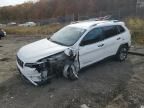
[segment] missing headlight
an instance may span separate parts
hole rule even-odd
[[[36,68],[37,64],[33,63],[26,63],[25,66],[31,68]]]

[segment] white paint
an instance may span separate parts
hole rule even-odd
[[[66,53],[67,53],[66,49],[73,49],[76,53],[79,52],[80,68],[82,68],[91,64],[99,61],[109,56],[115,55],[120,45],[127,43],[128,43],[130,47],[131,43],[131,39],[129,31],[125,26],[123,22],[104,21],[91,21],[93,22],[88,22],[84,23],[84,22],[76,24],[72,24],[68,26],[70,26],[82,28],[84,27],[87,31],[73,46],[66,47],[52,42],[46,39],[43,39],[39,41],[35,42],[25,46],[18,51],[17,55],[24,63],[35,63],[39,60],[44,58],[55,54],[63,51]],[[80,46],[80,44],[83,39],[89,31],[93,30],[94,28],[112,25],[116,25],[118,24],[124,27],[125,28],[125,32],[110,38],[104,40],[99,42],[83,46]],[[24,66],[23,68],[20,67],[18,63],[17,64],[18,67],[22,73],[29,81],[35,85],[37,85],[35,82],[41,81],[40,73],[39,73],[34,69],[29,68]],[[98,46],[101,45],[103,44],[102,48]],[[98,24],[93,27],[94,24]]]
[[[64,51],[66,48],[67,50],[67,47],[59,45],[55,43],[51,42],[47,39],[43,39],[41,40],[40,40],[36,42],[29,44],[21,48],[17,54],[17,55],[23,62],[28,63],[33,63],[42,58],[44,58],[57,53]]]

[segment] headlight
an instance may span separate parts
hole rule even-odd
[[[28,67],[32,68],[36,68],[38,64],[32,63],[26,63],[25,66]]]
[[[34,68],[40,73],[46,70],[47,70],[48,66],[48,63],[46,62],[40,62],[38,63],[26,63],[25,66],[30,68]]]
[[[64,63],[68,56],[63,52],[61,52],[56,54],[40,59],[41,60],[39,60],[35,63],[26,63],[25,66],[30,68],[34,68],[40,73],[53,70],[54,69],[56,69],[56,67],[60,67],[63,66]]]

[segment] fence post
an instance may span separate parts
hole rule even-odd
[[[121,16],[121,12],[119,8],[118,14],[119,20]]]
[[[74,23],[74,17],[75,17],[73,12],[73,16],[72,14],[73,19],[72,19]]]
[[[78,12],[78,22],[79,20],[79,16],[80,16]]]

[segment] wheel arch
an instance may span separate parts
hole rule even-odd
[[[127,43],[123,43],[125,44],[121,44],[117,50],[116,54],[117,54],[119,50],[122,46],[126,46],[129,50],[129,44]]]

